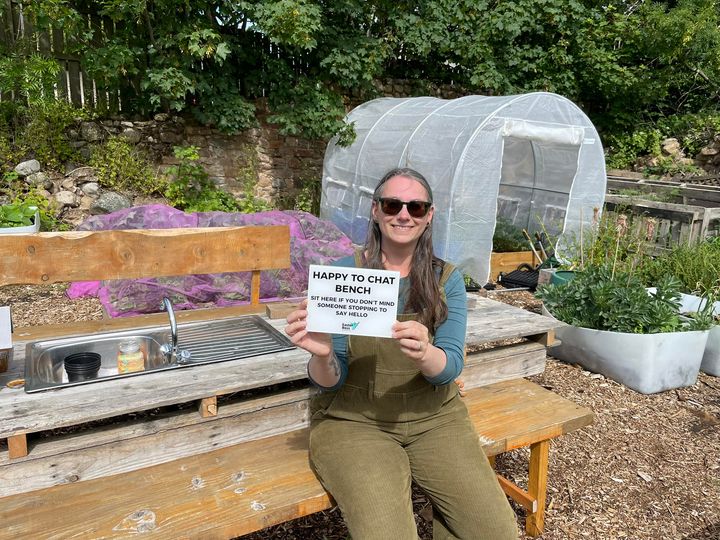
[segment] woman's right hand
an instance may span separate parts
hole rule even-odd
[[[298,309],[290,313],[286,319],[288,324],[285,328],[285,332],[290,338],[293,344],[320,358],[329,357],[332,352],[332,339],[330,334],[314,332],[308,332],[306,328],[307,324],[307,298],[300,305]]]

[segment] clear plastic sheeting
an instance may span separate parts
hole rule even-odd
[[[533,93],[513,96],[466,96],[452,101],[429,97],[376,99],[361,105],[349,113],[345,121],[354,123],[358,137],[350,147],[342,148],[331,141],[325,153],[322,185],[321,218],[331,220],[356,244],[363,244],[367,231],[373,190],[380,178],[394,167],[411,167],[426,176],[433,190],[436,211],[433,223],[434,246],[438,255],[455,263],[478,283],[486,283],[489,277],[493,235],[497,218],[502,217],[531,233],[544,229],[556,240],[559,256],[576,244],[582,227],[589,228],[596,208],[602,208],[606,185],[604,154],[597,131],[584,113],[568,99],[552,93]]]

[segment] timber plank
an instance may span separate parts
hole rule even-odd
[[[528,493],[530,497],[537,500],[537,507],[526,518],[526,530],[529,535],[536,536],[542,534],[544,526],[544,517],[547,487],[549,455],[550,441],[544,440],[531,445],[531,451],[529,468],[528,487]]]
[[[6,531],[15,537],[42,538],[78,535],[89,537],[127,537],[148,532],[171,538],[225,538],[241,535],[290,519],[329,507],[329,497],[311,471],[308,462],[306,429],[292,433],[233,446],[190,459],[167,463],[108,478],[55,487],[28,495],[18,495],[4,498],[0,510],[0,519]],[[281,461],[276,461],[270,456],[279,456]]]
[[[493,455],[555,437],[591,424],[593,417],[593,412],[559,396],[525,379],[516,379],[477,388],[472,391],[477,398],[466,401],[472,419],[482,439],[486,452]]]
[[[269,319],[281,319],[285,320],[289,314],[298,309],[300,302],[278,302],[266,304],[266,314]]]
[[[3,236],[0,248],[0,285],[15,284],[46,284],[69,281],[120,279],[261,270],[290,267],[289,228],[285,226],[247,227],[227,227],[144,230],[117,230],[82,232],[41,233]]]
[[[464,368],[459,378],[464,382],[465,388],[469,389],[505,380],[526,377],[542,373],[545,369],[546,357],[546,348],[540,344],[532,342],[525,342],[512,345],[500,346],[487,350],[467,355]]]
[[[485,298],[478,297],[476,307],[468,311],[468,323],[466,340],[468,344],[477,344],[504,339],[542,334],[557,327],[557,322],[548,317],[540,316],[529,311]],[[475,313],[483,316],[470,316]]]
[[[103,478],[185,458],[192,458],[216,450],[283,433],[299,430],[308,426],[307,399],[249,411],[241,411],[213,420],[195,423],[174,421],[158,422],[140,428],[134,436],[130,436],[128,428],[109,429],[99,437],[92,431],[77,435],[70,442],[74,448],[71,452],[62,441],[51,441],[43,452],[48,455],[37,458],[32,451],[25,460],[7,460],[0,468],[0,475],[4,480],[0,487],[0,497],[33,491],[58,485]]]
[[[133,412],[206,398],[211,395],[221,395],[306,378],[307,355],[296,349],[277,353],[194,367],[180,368],[169,371],[148,374],[138,377],[100,382],[82,386],[64,388],[27,395],[21,390],[0,394],[3,413],[0,417],[0,438],[78,424]]]

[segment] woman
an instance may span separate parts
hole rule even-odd
[[[286,331],[294,343],[312,354],[307,368],[310,379],[324,391],[313,399],[310,444],[310,458],[318,476],[339,505],[353,540],[401,540],[418,538],[411,503],[411,482],[413,478],[432,501],[434,538],[451,538],[501,540],[517,538],[515,517],[482,450],[454,381],[462,369],[466,326],[466,293],[461,273],[433,255],[431,225],[434,213],[431,188],[423,176],[409,168],[389,171],[377,185],[373,197],[370,226],[365,249],[334,264],[349,267],[357,266],[399,271],[401,278],[398,306],[399,315],[391,339],[321,334],[306,331],[307,302],[288,316]]]

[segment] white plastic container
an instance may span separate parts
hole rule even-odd
[[[696,382],[708,338],[709,331],[670,332],[653,334],[635,334],[597,330],[563,324],[555,329],[555,335],[561,343],[549,348],[549,354],[568,363],[576,363],[593,372],[600,373],[632,389],[644,394],[651,394],[671,389],[689,386]],[[547,310],[543,307],[543,314],[551,316]]]
[[[700,370],[710,375],[720,377],[720,325],[716,325],[710,329],[708,338],[701,364]],[[702,306],[702,298],[692,295],[683,294],[681,298],[681,312],[688,312],[696,311]],[[720,316],[720,301],[714,303],[713,313]]]
[[[40,225],[40,220],[39,211],[36,211],[33,221],[33,224],[28,226],[12,227],[0,228],[0,235],[5,234],[14,234],[35,233],[39,231]]]

